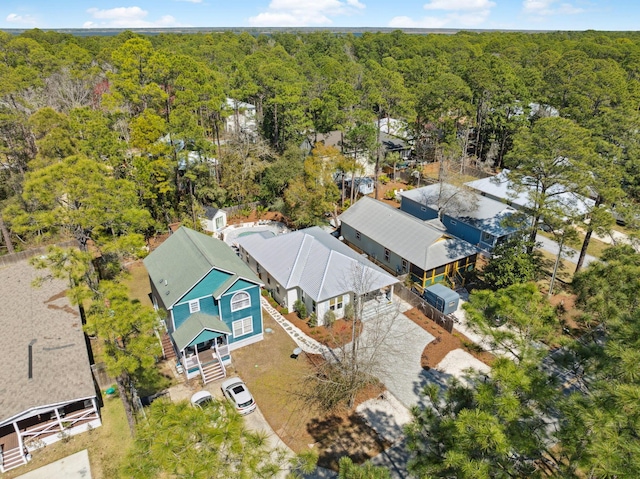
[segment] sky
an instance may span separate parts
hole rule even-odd
[[[110,1],[88,0],[0,0],[0,28],[36,28],[46,29],[71,28],[236,27],[363,27],[544,30],[637,30],[640,26],[640,3],[636,0],[399,0],[218,0],[128,0]]]

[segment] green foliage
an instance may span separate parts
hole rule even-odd
[[[324,325],[328,328],[332,328],[336,320],[336,316],[333,310],[327,310],[324,315],[323,317],[323,321]]]
[[[484,281],[487,287],[495,290],[505,288],[517,283],[524,283],[536,280],[540,273],[540,254],[529,247],[527,238],[522,235],[515,235],[507,241],[499,245],[494,249],[492,258],[485,267],[482,273]]]
[[[390,200],[394,200],[396,197],[395,192],[391,190],[387,190],[384,196],[385,199]]]
[[[350,321],[354,320],[355,314],[355,308],[353,302],[349,302],[345,304],[344,311],[344,316],[345,320]]]
[[[201,407],[194,407],[185,401],[177,403],[161,399],[155,401],[146,411],[146,420],[141,422],[138,428],[133,448],[122,469],[123,477],[138,478],[160,477],[165,476],[203,478],[250,477],[261,478],[274,477],[282,470],[292,466],[294,472],[309,471],[315,463],[312,455],[297,456],[289,462],[287,451],[281,450],[269,450],[267,438],[263,433],[248,431],[242,418],[227,401],[214,400]]]
[[[305,303],[301,300],[299,299],[294,302],[293,306],[293,310],[297,313],[300,319],[306,319],[307,317],[307,311]]]
[[[367,462],[362,465],[354,464],[350,457],[346,456],[340,459],[339,464],[339,468],[338,479],[390,479],[391,477],[389,470],[382,467],[376,467]]]
[[[384,185],[386,185],[388,182],[389,184],[390,179],[387,175],[383,174],[382,174],[378,176],[378,181]]]
[[[314,312],[310,314],[307,320],[310,327],[315,327],[318,325],[318,321],[317,314]]]

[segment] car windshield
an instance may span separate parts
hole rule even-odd
[[[252,398],[251,400],[248,401],[244,403],[238,404],[238,407],[242,408],[250,406],[253,402]]]

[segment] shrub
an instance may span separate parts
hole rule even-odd
[[[381,174],[383,175],[379,175],[378,180],[384,185],[386,185],[390,180],[390,178],[385,174]]]
[[[293,308],[294,310],[298,315],[300,319],[304,319],[308,317],[307,313],[306,306],[303,301],[302,301],[298,299],[294,303]]]
[[[345,306],[345,310],[344,315],[345,320],[353,320],[355,316],[355,311],[354,306],[352,302],[348,302]]]
[[[316,313],[312,313],[309,317],[308,319],[308,323],[310,327],[316,327],[317,325],[317,317]]]
[[[387,190],[384,196],[385,199],[390,200],[394,200],[395,198],[395,194],[393,190]]]
[[[290,314],[289,313],[289,312],[288,308],[282,308],[281,314],[284,315]]]
[[[336,320],[336,316],[333,310],[327,310],[323,317],[324,325],[328,328],[332,328]]]

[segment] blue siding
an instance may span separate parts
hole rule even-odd
[[[445,214],[443,217],[442,222],[449,233],[454,236],[474,245],[476,245],[480,242],[481,234],[480,230],[450,216]]]
[[[437,212],[430,208],[412,200],[402,196],[400,210],[408,213],[413,216],[422,220],[429,220],[437,218]],[[421,209],[424,208],[424,211]]]
[[[191,343],[191,345],[196,345],[200,343],[206,342],[210,340],[218,337],[222,335],[219,333],[204,329]]]
[[[262,316],[260,298],[260,289],[257,285],[251,284],[248,288],[244,289],[250,295],[251,301],[251,305],[246,308],[232,312],[230,304],[234,293],[237,291],[232,287],[220,298],[221,318],[229,327],[233,331],[232,323],[237,320],[252,316],[253,332],[250,334],[244,335],[236,339],[231,334],[229,337],[229,343],[244,340],[254,335],[262,333]],[[241,280],[236,283],[237,285]]]
[[[216,289],[228,279],[230,275],[229,273],[219,271],[214,269],[187,293],[184,297],[180,299],[180,303],[187,301],[207,296],[211,296],[214,290]]]
[[[249,288],[257,286],[254,284],[256,283],[251,283],[241,279],[240,279],[234,283],[225,293],[226,294],[237,291],[241,290],[245,290]]]
[[[172,311],[173,319],[174,319],[175,329],[179,328],[182,323],[187,319],[190,314],[189,309],[188,303],[183,303],[175,306]]]

